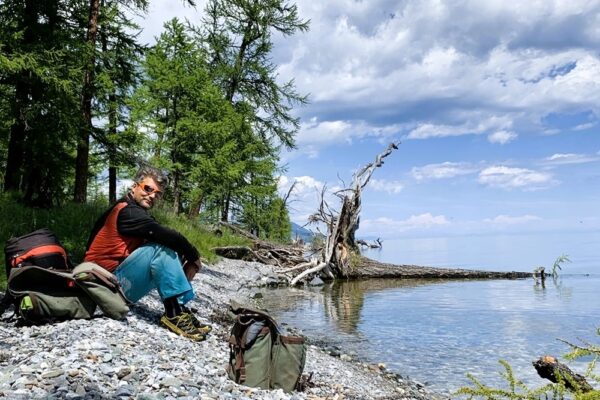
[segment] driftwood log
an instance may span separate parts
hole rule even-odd
[[[370,243],[364,240],[360,239],[356,240],[356,243],[361,246],[374,249],[377,248],[382,248],[382,242],[380,238],[378,238],[372,243]]]
[[[235,225],[224,222],[220,222],[221,226],[229,229],[234,232],[251,240],[252,242],[252,247],[242,246],[234,246],[218,247],[211,249],[218,255],[228,258],[241,259],[247,261],[254,261],[285,268],[292,267],[305,262],[303,247],[274,244],[263,240]]]
[[[565,365],[561,363],[554,357],[547,355],[532,363],[538,374],[542,378],[547,379],[554,383],[562,382],[568,390],[575,391],[588,392],[593,390],[592,386],[587,381],[584,376],[573,372]]]
[[[411,265],[400,265],[378,262],[365,257],[359,256],[356,261],[358,265],[349,272],[348,277],[350,279],[383,278],[406,278],[415,279],[419,278],[428,279],[515,279],[530,278],[533,273],[527,272],[504,271],[506,272],[476,270],[452,268],[439,268]]]
[[[516,272],[496,272],[472,270],[433,268],[410,265],[396,265],[381,263],[360,256],[359,245],[371,247],[381,247],[381,240],[377,239],[373,245],[355,238],[355,233],[359,226],[359,217],[361,209],[361,197],[362,191],[368,183],[375,169],[382,166],[385,158],[398,148],[398,143],[391,143],[384,152],[376,156],[375,160],[361,168],[354,176],[350,186],[335,193],[341,204],[340,211],[333,210],[325,200],[325,186],[322,190],[319,210],[309,218],[309,222],[323,224],[327,229],[324,244],[317,257],[307,260],[304,255],[304,247],[279,245],[264,241],[236,225],[221,222],[219,228],[226,228],[252,241],[252,247],[221,247],[213,249],[220,256],[260,262],[280,267],[280,273],[287,278],[290,285],[294,285],[309,281],[317,274],[324,280],[337,279],[390,278],[497,279],[510,279],[531,277],[532,273]]]

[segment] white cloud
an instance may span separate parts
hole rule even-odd
[[[435,216],[430,213],[425,213],[417,215],[412,215],[408,218],[404,220],[395,220],[387,217],[383,217],[374,219],[366,219],[361,221],[360,230],[361,235],[381,235],[385,233],[399,233],[414,230],[426,230],[436,227],[449,225],[450,223],[444,215],[439,215]]]
[[[307,194],[320,193],[320,192],[324,185],[324,183],[310,176],[302,176],[291,178],[283,175],[278,178],[278,189],[280,193],[287,193],[287,192],[291,186],[295,181],[294,191],[293,189],[292,195],[301,197],[305,197]]]
[[[517,188],[527,191],[537,190],[547,188],[559,183],[553,179],[551,174],[523,168],[514,168],[503,166],[492,166],[484,169],[479,173],[478,182],[484,185],[506,189],[513,189]]]
[[[443,125],[428,123],[422,123],[408,133],[407,139],[427,139],[437,137],[444,137],[468,135],[473,135],[489,133],[491,136],[496,135],[499,140],[494,141],[490,138],[490,142],[500,142],[500,139],[507,137],[509,141],[515,138],[517,135],[507,129],[512,128],[513,122],[509,116],[489,115],[485,113],[469,111],[463,111],[455,116],[460,120],[467,120],[460,123],[449,125]]]
[[[501,131],[497,131],[489,135],[488,136],[488,140],[492,143],[505,144],[517,138],[518,135],[514,132],[510,131],[502,130]]]
[[[592,155],[581,154],[569,153],[557,153],[545,158],[544,161],[545,164],[557,165],[572,164],[577,164],[593,162],[600,161],[600,157]]]
[[[540,217],[533,215],[526,214],[528,215],[519,216],[499,215],[493,218],[489,219],[484,219],[484,222],[487,223],[497,225],[512,225],[528,223],[534,221],[538,221],[542,220]]]
[[[600,37],[597,20],[600,10],[600,3],[587,0],[532,2],[477,1],[443,2],[436,0],[376,1],[334,0],[322,2],[297,0],[300,18],[311,19],[310,31],[289,36],[275,34],[273,58],[281,82],[294,79],[299,93],[310,93],[310,104],[295,111],[303,123],[297,139],[300,150],[316,157],[321,147],[359,137],[408,132],[408,137],[421,139],[472,134],[487,134],[492,143],[507,143],[515,137],[500,131],[526,133],[523,128],[551,133],[555,127],[540,125],[539,121],[545,114],[589,110],[600,115],[600,57],[597,53]],[[137,20],[145,28],[141,36],[147,41],[160,33],[163,22],[175,16],[199,25],[205,1],[200,1],[196,9],[166,0],[158,0],[150,3],[150,14]],[[491,115],[511,123],[486,126]],[[588,129],[588,123],[574,129]]]
[[[419,181],[431,179],[444,179],[451,178],[462,175],[465,175],[477,172],[477,169],[473,168],[470,164],[462,163],[445,162],[438,164],[431,164],[420,167],[413,167],[411,171],[413,178]]]
[[[553,129],[539,125],[540,118],[547,114],[585,110],[600,111],[600,59],[596,51],[600,38],[595,17],[600,10],[600,3],[582,0],[567,4],[562,1],[535,2],[512,4],[496,1],[440,2],[436,0],[408,1],[375,0],[367,2],[336,0],[320,3],[304,0],[298,2],[300,15],[312,19],[311,31],[283,39],[278,71],[283,79],[294,79],[301,92],[311,93],[311,101],[303,115],[318,116],[320,122],[339,120],[342,115],[350,120],[362,121],[371,126],[412,122],[408,138],[421,139],[485,133],[493,143],[507,143],[515,138],[511,133]],[[510,120],[512,124],[479,129],[490,115]],[[480,115],[471,118],[467,115],[474,110]]]
[[[296,138],[297,143],[300,148],[314,157],[318,155],[318,149],[328,144],[350,143],[355,139],[366,137],[376,137],[385,138],[393,135],[403,128],[398,125],[392,124],[379,127],[370,125],[364,121],[341,120],[319,121],[316,116],[305,122],[301,123],[300,130]]]
[[[590,129],[597,125],[595,124],[597,123],[583,123],[585,124],[581,124],[574,127],[573,130],[578,131]]]
[[[376,191],[383,191],[387,192],[391,194],[396,194],[401,192],[404,187],[402,183],[397,181],[388,181],[384,179],[376,179],[372,178],[369,182],[368,186]]]

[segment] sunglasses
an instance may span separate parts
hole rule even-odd
[[[138,184],[142,190],[148,194],[148,195],[155,194],[156,198],[161,198],[163,194],[163,192],[154,187],[150,185],[139,182]]]

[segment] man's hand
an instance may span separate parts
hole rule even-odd
[[[202,264],[200,259],[197,260],[193,262],[186,262],[183,268],[187,279],[191,282],[195,276],[200,270],[202,268]]]

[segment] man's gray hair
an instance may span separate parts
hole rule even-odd
[[[139,182],[146,178],[146,177],[150,177],[155,180],[155,182],[163,188],[167,188],[165,187],[168,186],[168,178],[165,172],[159,169],[149,165],[142,165],[139,169],[135,175],[134,180],[135,182]]]

